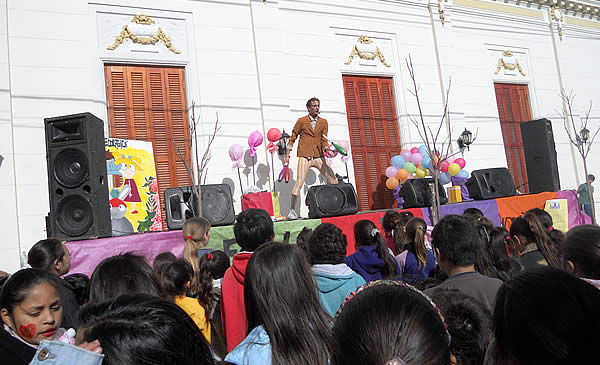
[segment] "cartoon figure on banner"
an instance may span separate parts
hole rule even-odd
[[[124,155],[120,158],[115,159],[115,164],[120,166],[120,173],[125,179],[123,187],[128,186],[130,191],[128,195],[123,200],[132,204],[132,209],[131,214],[138,214],[136,207],[136,203],[141,202],[141,198],[134,178],[137,172],[142,170],[141,166],[142,162],[140,158],[131,155],[126,157]]]
[[[158,191],[158,186],[152,144],[151,142],[105,138],[107,166],[107,175],[120,178],[109,179],[110,200],[113,235],[121,235],[130,233],[162,230],[162,219]],[[138,203],[141,203],[141,210]]]

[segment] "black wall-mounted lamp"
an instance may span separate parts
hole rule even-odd
[[[279,145],[278,154],[281,155],[286,155],[287,151],[287,144],[290,137],[285,131],[284,129],[283,132],[282,131],[281,136],[278,143]]]

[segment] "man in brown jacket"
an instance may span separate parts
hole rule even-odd
[[[297,149],[298,163],[296,183],[292,191],[290,211],[289,210],[288,219],[296,219],[298,216],[296,212],[296,204],[297,198],[303,185],[308,171],[311,167],[315,167],[327,178],[329,183],[336,184],[337,180],[334,173],[329,164],[326,160],[324,156],[333,157],[334,153],[328,149],[329,143],[326,138],[328,131],[328,125],[327,120],[318,116],[320,111],[320,102],[318,98],[314,97],[307,101],[306,106],[310,114],[298,119],[294,127],[290,138],[288,142],[286,158],[284,162],[285,166],[289,164],[289,156],[296,138],[300,137],[299,144]]]

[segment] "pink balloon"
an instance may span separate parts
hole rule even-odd
[[[441,166],[441,172],[445,172],[444,173],[448,171],[448,168],[450,164],[449,165],[448,161],[444,161]]]
[[[400,153],[400,156],[404,158],[405,161],[410,161],[411,155],[412,155],[410,151],[409,150],[405,150]]]
[[[395,167],[391,166],[389,166],[388,168],[387,166],[385,173],[388,178],[395,177],[396,177],[397,171],[398,171]]]
[[[236,161],[241,160],[243,156],[244,150],[242,146],[238,144],[234,144],[230,146],[229,151],[229,155],[232,161]]]
[[[451,156],[447,158],[447,161],[451,164],[455,162],[456,158],[455,156]]]
[[[256,152],[256,147],[260,146],[262,144],[263,140],[263,135],[257,130],[253,131],[248,138],[248,144],[250,148],[250,154],[253,158]]]
[[[418,148],[416,152],[412,154],[410,162],[411,162],[416,166],[418,166],[422,161],[422,156],[419,152],[418,154]]]
[[[455,159],[454,163],[458,164],[459,165],[461,169],[465,167],[466,165],[466,161],[462,158],[459,158]]]
[[[411,148],[410,152],[413,154],[420,152],[419,151],[418,147],[414,147],[412,148]]]
[[[281,135],[281,131],[279,129],[275,128],[271,128],[267,133],[267,139],[271,142],[276,142],[280,139]]]

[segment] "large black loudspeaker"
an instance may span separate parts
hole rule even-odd
[[[48,237],[70,240],[77,240],[98,237],[107,237],[112,235],[107,178],[103,121],[89,113],[83,113],[44,119],[45,128],[50,212],[46,222]]]
[[[332,184],[312,186],[308,191],[305,202],[309,210],[308,214],[309,218],[318,218],[353,214],[359,211],[358,200],[356,192],[353,185],[348,183],[339,183],[337,184]]]
[[[553,135],[552,124],[548,119],[540,119],[532,121],[520,123],[523,146],[527,172],[527,177],[529,189],[529,193],[537,193],[547,191],[560,191],[560,182],[557,161],[557,157]]]
[[[512,196],[516,194],[516,190],[514,181],[508,169],[506,168],[492,168],[472,171],[471,176],[465,184],[468,189],[470,198],[477,200],[495,199],[496,198]]]
[[[432,206],[432,194],[429,185],[434,183],[434,178],[422,178],[420,179],[416,179],[406,180],[399,192],[399,195],[404,198],[403,208],[413,208],[428,207]],[[440,204],[446,204],[448,200],[444,189],[441,183],[438,180],[438,193],[440,200]]]
[[[211,184],[209,185],[202,185],[201,189],[202,199],[202,215],[206,219],[214,226],[230,225],[234,223],[235,217],[232,194],[230,186],[226,184]],[[191,186],[171,188],[165,191],[165,209],[167,217],[167,225],[169,229],[182,229],[186,219],[196,215],[197,200]]]

